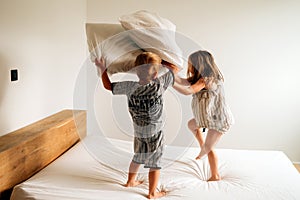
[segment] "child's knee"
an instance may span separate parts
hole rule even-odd
[[[151,172],[156,173],[154,172],[159,173],[160,172],[160,168],[149,168],[149,172]]]
[[[201,151],[205,154],[207,154],[212,150],[211,146],[206,144],[205,142],[201,147]]]
[[[188,128],[193,131],[197,129],[199,127],[197,127],[195,119],[192,119],[188,121]]]

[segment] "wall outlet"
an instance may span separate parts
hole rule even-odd
[[[11,69],[11,81],[17,81],[18,79],[18,70],[17,69],[13,69],[12,71]]]

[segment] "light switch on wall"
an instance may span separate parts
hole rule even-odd
[[[12,71],[11,69],[11,81],[17,81],[18,79],[18,70],[17,69],[13,69]]]

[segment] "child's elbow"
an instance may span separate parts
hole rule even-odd
[[[108,90],[111,91],[112,91],[112,90],[111,86],[107,86],[104,88]]]
[[[103,85],[106,90],[112,91],[112,88],[111,84],[103,84]]]

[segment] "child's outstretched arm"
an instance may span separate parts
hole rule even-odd
[[[187,95],[193,94],[198,92],[204,88],[205,86],[205,84],[204,79],[199,79],[195,84],[191,85],[190,84],[187,80],[178,76],[177,73],[179,72],[179,68],[176,66],[168,62],[163,60],[161,64],[171,70],[174,74],[174,78],[175,82],[174,83],[173,88],[182,94]]]
[[[166,67],[170,70],[175,74],[177,74],[180,70],[178,69],[180,68],[175,65],[168,62],[164,60],[162,60],[161,64],[165,67]]]
[[[176,82],[177,82],[183,85],[189,86],[190,85],[188,81],[185,79],[178,76],[177,74],[180,70],[178,66],[177,68],[177,66],[170,63],[164,60],[163,59],[161,64],[165,67],[166,67],[173,72],[174,76],[175,83]]]
[[[97,57],[95,60],[95,65],[101,69],[101,74],[102,72],[101,78],[102,76],[102,81],[104,88],[111,91],[112,90],[111,83],[110,79],[109,79],[105,65],[105,62],[103,58],[100,59],[100,61]]]
[[[188,84],[190,85],[183,84],[177,81],[176,82],[176,78],[175,78],[175,82],[173,86],[173,88],[179,92],[180,93],[186,95],[190,95],[198,92],[204,88],[205,87],[205,83],[203,79],[199,79],[195,84],[192,85]]]

